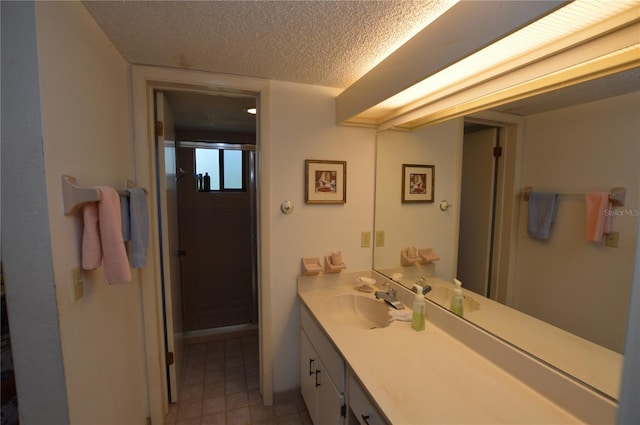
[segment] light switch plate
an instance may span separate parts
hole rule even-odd
[[[366,248],[371,246],[371,232],[367,231],[363,231],[362,233],[361,231],[361,246],[362,248]]]
[[[613,231],[605,235],[605,246],[617,248],[619,243],[619,232],[615,231]]]
[[[380,247],[384,246],[385,238],[385,236],[384,231],[376,231],[375,235],[376,239],[376,247]]]

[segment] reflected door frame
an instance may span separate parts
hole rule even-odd
[[[499,143],[502,148],[502,160],[498,162],[498,175],[496,183],[495,202],[492,255],[490,268],[489,287],[490,298],[501,303],[509,305],[513,297],[513,286],[508,284],[513,280],[515,256],[512,252],[517,240],[517,230],[520,204],[519,200],[521,192],[520,165],[520,160],[524,146],[524,117],[492,111],[482,111],[465,117],[465,121],[499,128]],[[457,162],[460,182],[462,178],[462,149],[459,149]],[[459,237],[459,228],[457,228],[454,236],[456,245]],[[457,199],[460,205],[460,192]]]

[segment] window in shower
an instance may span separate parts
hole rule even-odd
[[[222,192],[223,191],[245,191],[244,173],[245,157],[244,151],[230,149],[195,148],[195,174],[205,176],[207,173],[210,178],[210,191]]]

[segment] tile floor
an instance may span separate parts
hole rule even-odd
[[[301,397],[295,400],[270,406],[263,406],[259,392],[258,335],[237,337],[230,336],[223,340],[186,345],[183,371],[180,385],[179,402],[171,407],[166,420],[166,424],[188,425],[312,425],[311,420]]]

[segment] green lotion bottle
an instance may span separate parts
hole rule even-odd
[[[452,297],[451,299],[450,310],[454,313],[462,317],[464,315],[463,308],[464,299],[461,286],[463,285],[458,279],[454,279],[455,289],[454,287]]]
[[[422,288],[418,285],[414,285],[414,289],[416,293],[413,304],[412,321],[412,328],[417,331],[425,330],[425,312],[426,308],[424,296],[422,294]]]

